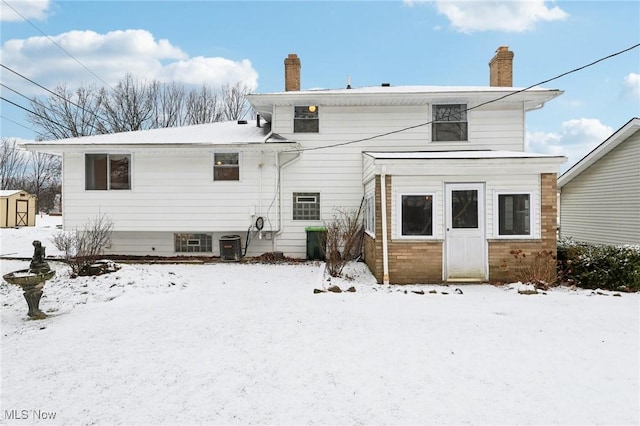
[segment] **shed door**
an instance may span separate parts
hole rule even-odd
[[[29,204],[28,200],[16,200],[16,226],[28,226],[28,216]]]
[[[445,267],[447,280],[473,281],[486,279],[486,251],[484,209],[485,204],[484,183],[471,183],[469,184],[446,184],[446,231],[445,242],[446,250]]]

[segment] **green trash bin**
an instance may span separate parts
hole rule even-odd
[[[307,260],[324,260],[324,250],[327,228],[323,226],[311,226],[305,228],[307,237],[306,251],[307,255]]]

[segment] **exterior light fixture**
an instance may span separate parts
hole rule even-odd
[[[308,107],[308,110],[311,112],[315,112],[316,110],[316,106],[312,105]]]

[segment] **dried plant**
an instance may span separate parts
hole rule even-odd
[[[536,288],[543,289],[547,289],[557,284],[558,280],[557,261],[555,254],[550,251],[544,250],[532,253],[528,256],[523,250],[518,249],[510,251],[517,264],[516,271],[516,279],[524,283],[533,284]]]
[[[363,226],[361,216],[361,209],[349,211],[340,209],[335,209],[336,211],[331,222],[326,225],[327,230],[323,246],[326,264],[329,274],[334,277],[341,276],[344,266],[350,261],[358,258],[361,253]]]

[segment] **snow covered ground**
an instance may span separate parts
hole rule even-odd
[[[327,281],[321,262],[284,265],[251,264],[161,265],[124,264],[118,272],[94,278],[69,279],[66,266],[51,261],[58,274],[46,284],[40,306],[50,317],[40,321],[27,320],[25,303],[20,288],[1,283],[1,394],[0,423],[13,424],[424,424],[640,424],[640,295],[559,288],[537,295],[519,295],[515,287],[422,285],[395,287],[377,285],[362,263],[349,264],[349,279]],[[43,217],[36,228],[0,229],[1,255],[32,256],[31,240],[40,239],[50,255],[59,255],[49,240],[60,218]],[[332,285],[357,288],[355,293],[313,293],[313,289]],[[2,260],[2,273],[28,268],[28,261]]]

